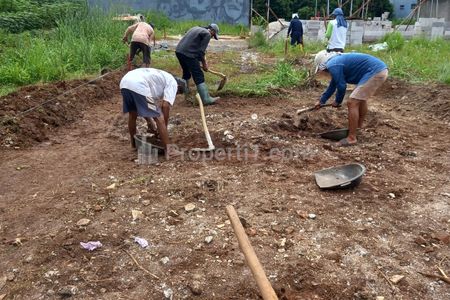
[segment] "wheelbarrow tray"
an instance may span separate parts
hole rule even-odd
[[[346,128],[342,128],[344,129],[338,129],[321,133],[318,135],[323,138],[336,141],[339,141],[347,137],[349,132],[350,131]]]
[[[339,189],[350,188],[358,186],[361,182],[366,169],[364,165],[357,163],[350,164],[334,167],[321,170],[314,173],[316,184],[322,189]]]
[[[144,151],[150,153],[152,152],[152,149],[156,149],[157,152],[158,150],[158,154],[163,154],[165,149],[161,146],[155,144],[155,140],[152,136],[138,135],[138,134],[134,136],[136,147],[139,151]]]

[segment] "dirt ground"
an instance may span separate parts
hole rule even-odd
[[[284,91],[282,96],[248,99],[224,97],[219,104],[206,108],[207,122],[216,147],[229,151],[226,156],[202,157],[186,155],[183,159],[166,161],[162,156],[157,164],[137,164],[138,154],[130,149],[125,117],[121,113],[121,100],[118,84],[122,74],[117,72],[84,86],[26,114],[19,113],[83,83],[79,81],[28,87],[0,99],[1,166],[0,171],[0,299],[260,299],[260,294],[250,271],[246,264],[226,215],[225,205],[234,205],[271,283],[281,299],[383,299],[450,299],[450,285],[440,280],[424,276],[418,272],[440,275],[438,267],[450,275],[450,172],[450,87],[437,85],[410,85],[390,78],[380,93],[370,101],[366,127],[359,132],[359,146],[337,149],[316,133],[346,126],[347,110],[326,108],[296,117],[295,110],[313,104],[324,87]],[[171,114],[170,133],[173,143],[184,149],[206,146],[198,108],[190,106],[179,97]],[[316,186],[313,174],[318,170],[356,161],[368,168],[361,184],[350,190],[322,191]],[[80,247],[80,242],[100,241],[103,246],[91,252]],[[144,249],[133,241],[136,236],[146,239],[150,246]],[[89,225],[76,225],[82,219],[90,219]],[[132,210],[142,211],[134,221]],[[284,155],[274,155],[274,149],[280,149]],[[193,211],[186,210],[186,204],[193,204]],[[397,283],[394,275],[405,276]]]

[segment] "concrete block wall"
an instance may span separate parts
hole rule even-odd
[[[348,45],[359,45],[365,42],[375,42],[379,40],[386,34],[394,31],[391,21],[383,21],[378,18],[371,21],[357,20],[352,20],[348,21],[347,42]],[[418,22],[413,25],[408,26],[404,25],[398,26],[397,29],[405,38],[411,38],[415,36],[424,36],[427,38],[443,38],[450,39],[450,22],[445,22],[444,18],[419,18]],[[323,21],[315,20],[301,20],[303,25],[304,33],[304,39],[312,41],[324,41],[326,28]],[[279,22],[272,22],[269,26],[270,32],[269,37],[272,39],[286,39],[289,22],[282,20],[282,23],[286,26],[284,30]]]

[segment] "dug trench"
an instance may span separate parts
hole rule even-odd
[[[173,295],[173,299],[260,299],[259,291],[245,262],[225,213],[225,205],[233,204],[244,222],[248,234],[270,281],[281,299],[375,299],[378,295],[390,299],[444,299],[450,297],[448,284],[423,276],[416,271],[439,274],[435,265],[450,273],[449,249],[450,158],[449,120],[449,87],[436,85],[418,86],[389,79],[379,95],[370,101],[366,127],[359,132],[359,145],[346,148],[329,147],[330,142],[319,138],[316,133],[346,126],[347,109],[323,109],[296,116],[296,109],[312,105],[324,87],[289,91],[289,98],[224,98],[218,105],[206,107],[207,122],[216,147],[226,149],[259,149],[247,157],[234,154],[226,159],[197,160],[193,159],[161,160],[155,165],[137,165],[137,154],[130,149],[125,117],[121,113],[121,98],[117,85],[122,74],[114,73],[24,115],[18,114],[86,81],[78,81],[28,87],[0,99],[1,106],[0,243],[0,294],[15,299],[57,299],[70,296],[75,299],[159,299]],[[199,110],[186,104],[179,97],[171,113],[170,130],[172,142],[181,148],[206,147]],[[323,192],[318,189],[313,178],[314,171],[351,162],[361,162],[368,169],[360,186],[352,190]],[[98,241],[104,246],[91,252],[81,248],[79,242]],[[150,245],[145,250],[132,241],[137,236],[147,239]],[[272,155],[273,148],[292,150],[289,156]],[[158,277],[152,277],[138,267],[126,252],[130,253],[140,265]],[[139,219],[133,220],[131,210],[143,211]],[[405,276],[395,284],[388,280],[395,275]],[[77,226],[77,222],[82,218],[90,220],[89,224]],[[195,205],[193,210],[184,209],[189,202]]]

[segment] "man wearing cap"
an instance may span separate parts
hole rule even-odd
[[[287,34],[287,38],[291,37],[291,46],[299,45],[303,45],[303,29],[302,24],[297,14],[294,14],[289,26]]]
[[[330,14],[336,18],[328,23],[326,34],[325,35],[328,40],[327,51],[330,52],[339,52],[343,53],[345,48],[346,42],[347,29],[348,25],[344,17],[343,12],[341,8],[337,8]]]
[[[316,104],[317,109],[323,106],[336,90],[335,102],[331,105],[335,107],[339,107],[343,101],[345,95],[347,83],[357,85],[353,92],[351,93],[347,102],[348,110],[348,119],[349,133],[347,137],[338,142],[337,146],[348,146],[357,144],[356,132],[357,134],[357,128],[361,128],[367,112],[367,101],[385,81],[388,75],[388,70],[386,64],[378,58],[367,54],[359,53],[350,53],[342,54],[323,50],[316,54],[314,62],[316,69],[316,76],[325,76],[331,79],[328,87],[322,95],[320,99]]]
[[[120,83],[120,87],[123,98],[123,113],[129,113],[128,126],[132,147],[136,148],[134,137],[136,133],[136,122],[137,116],[144,117],[149,123],[151,118],[156,122],[158,133],[166,152],[166,157],[174,156],[180,154],[174,149],[168,149],[169,141],[167,128],[170,109],[173,105],[177,94],[183,93],[185,88],[185,81],[161,70],[152,68],[140,68],[129,72],[123,77]]]
[[[214,98],[210,96],[205,82],[203,70],[208,72],[208,66],[205,55],[211,36],[218,40],[219,29],[216,24],[213,23],[206,27],[201,27],[197,26],[190,29],[179,42],[176,48],[176,55],[182,68],[183,72],[182,78],[186,81],[186,86],[189,87],[189,81],[192,77],[197,87],[197,89],[202,101],[206,105],[213,104],[218,98]],[[201,61],[202,66],[199,65]]]

